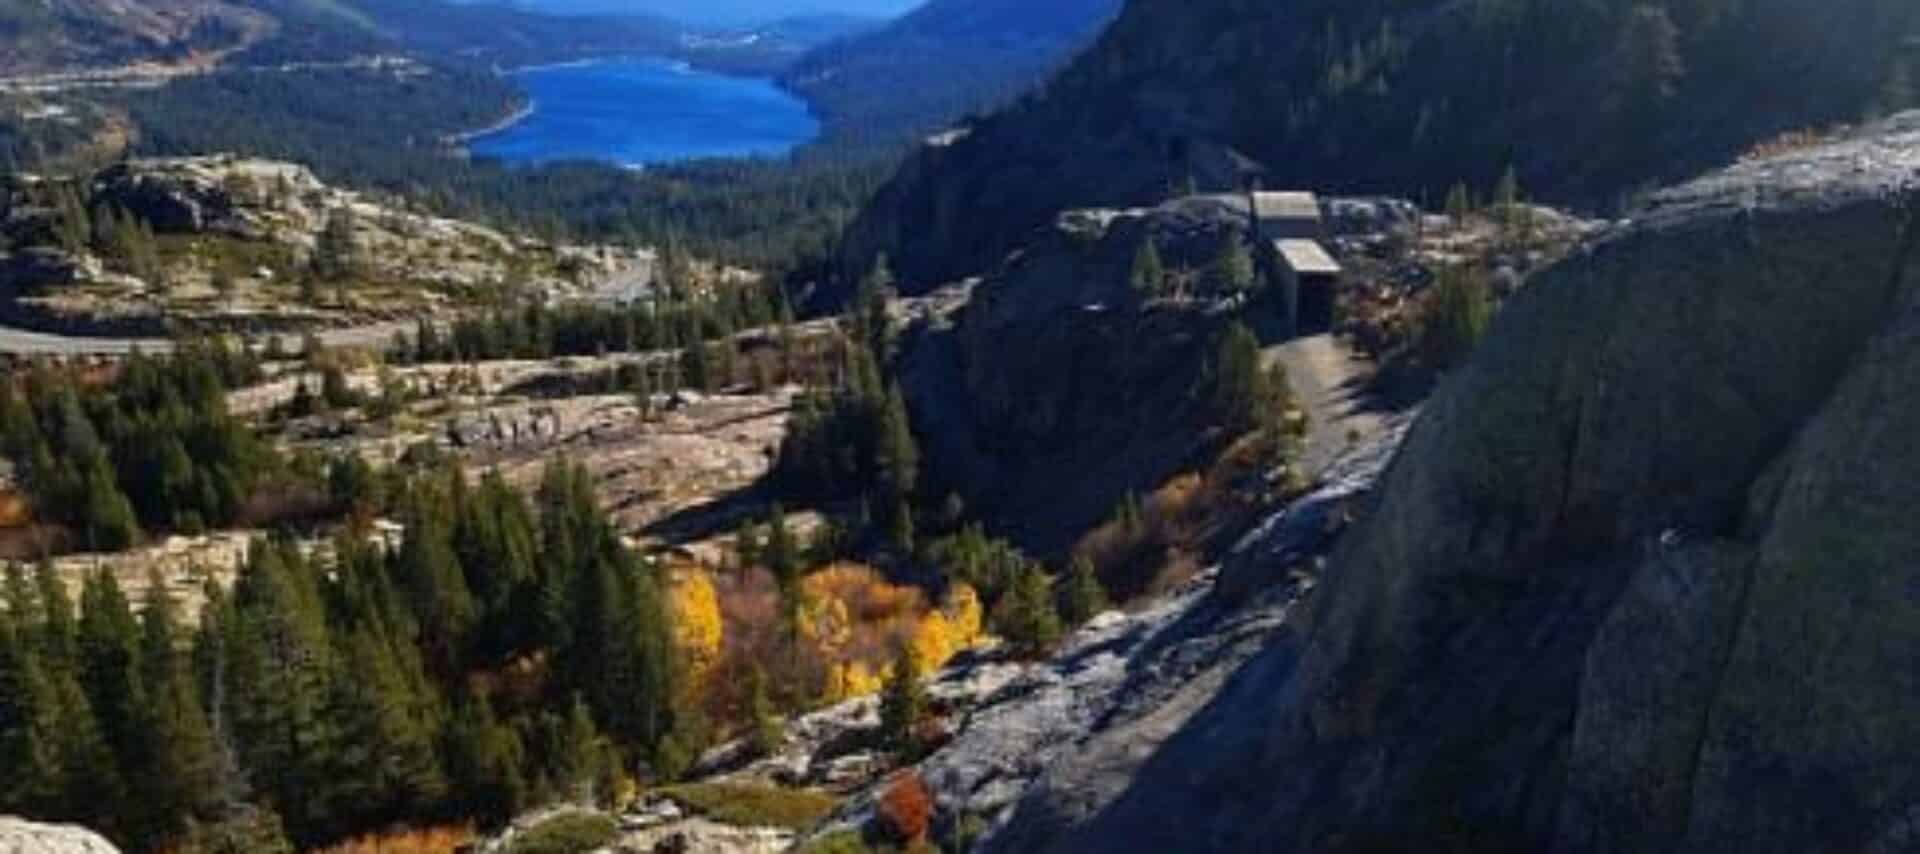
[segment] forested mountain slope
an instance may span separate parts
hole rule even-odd
[[[1485,188],[1510,164],[1530,191],[1551,200],[1610,208],[1638,188],[1697,173],[1783,132],[1903,107],[1913,100],[1911,56],[1920,7],[1905,0],[1583,0],[1133,0],[1106,34],[1036,98],[977,124],[963,140],[927,149],[907,164],[850,232],[844,253],[856,270],[885,250],[908,281],[926,285],[983,269],[1063,207],[1151,203],[1190,179],[1209,190],[1235,181],[1235,150],[1270,168],[1269,185],[1439,196],[1458,180]]]
[[[109,0],[0,0],[0,75],[79,65],[114,64],[132,61],[183,58],[196,51],[213,51],[237,47],[263,36],[273,27],[271,18],[243,5],[212,0],[156,0],[139,3],[116,3]]]
[[[1090,42],[1118,11],[1120,0],[934,0],[878,30],[818,48],[800,60],[785,76],[786,83],[812,100],[831,119],[858,119],[857,125],[835,128],[840,135],[876,142],[896,142],[915,132],[936,128],[968,112],[998,106],[1032,88]]]

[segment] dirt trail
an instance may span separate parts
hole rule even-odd
[[[1318,477],[1354,440],[1365,441],[1380,434],[1392,412],[1372,399],[1365,388],[1375,366],[1358,356],[1330,334],[1291,340],[1268,348],[1264,354],[1268,365],[1283,365],[1295,394],[1308,413],[1309,429],[1302,461],[1307,474]]]

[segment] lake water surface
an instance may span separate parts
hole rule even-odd
[[[506,129],[474,138],[466,144],[474,154],[522,164],[584,159],[638,166],[710,157],[779,156],[816,137],[820,125],[803,103],[768,80],[725,76],[690,69],[683,64],[660,59],[636,58],[530,68],[512,73],[533,99],[535,109],[530,116]]]

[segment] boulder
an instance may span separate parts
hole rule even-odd
[[[13,817],[0,817],[0,854],[119,854],[119,849],[96,832],[74,825],[58,825],[38,823]]]

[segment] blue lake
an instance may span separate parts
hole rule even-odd
[[[534,113],[511,127],[471,139],[467,144],[473,154],[520,164],[587,159],[630,165],[648,165],[711,157],[779,156],[816,137],[820,126],[805,104],[768,80],[704,73],[672,61],[638,58],[529,68],[512,74],[533,99]]]

